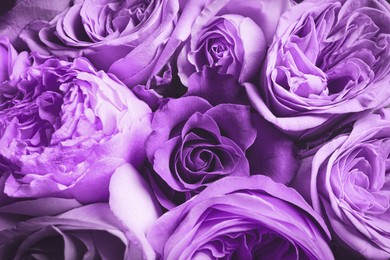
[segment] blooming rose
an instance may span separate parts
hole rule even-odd
[[[260,27],[250,18],[239,15],[227,14],[226,15],[218,16],[209,20],[207,24],[199,31],[194,34],[181,52],[178,59],[179,70],[179,74],[183,83],[188,86],[188,79],[193,73],[201,71],[204,66],[214,67],[221,73],[233,75],[242,82],[249,81],[258,70],[260,66],[266,50],[266,44],[263,33]]]
[[[280,182],[288,182],[295,174],[294,144],[258,118],[253,118],[249,108],[243,105],[227,104],[221,104],[213,107],[204,99],[197,97],[184,97],[176,100],[172,100],[155,112],[152,122],[152,133],[146,141],[146,149],[149,160],[153,167],[153,171],[149,173],[155,181],[152,181],[152,185],[161,204],[167,208],[171,208],[203,190],[209,184],[225,176],[249,176],[250,170],[254,173],[264,172]]]
[[[295,6],[282,16],[278,25],[274,42],[269,49],[259,90],[261,96],[257,94],[254,85],[246,84],[253,104],[260,114],[286,132],[296,137],[303,137],[307,134],[316,134],[331,128],[347,114],[370,110],[387,104],[390,96],[390,68],[389,63],[390,49],[390,6],[385,0],[357,0],[335,1],[305,1]]]
[[[146,239],[145,233],[149,226],[155,222],[159,213],[153,202],[153,198],[145,182],[134,168],[126,164],[117,169],[113,175],[110,184],[110,205],[101,203],[84,206],[73,199],[53,198],[43,198],[17,202],[0,207],[0,259],[42,258],[47,259],[155,259],[155,253]]]
[[[353,249],[368,259],[390,259],[390,231],[388,222],[390,218],[390,191],[389,180],[390,174],[389,170],[390,154],[390,111],[387,110],[380,114],[371,114],[358,120],[349,134],[343,134],[335,138],[321,147],[313,150],[313,155],[304,159],[293,185],[311,202],[315,210],[325,218],[334,232],[336,238],[348,247]]]
[[[202,71],[204,66],[215,68],[219,73],[232,75],[241,82],[249,81],[258,72],[266,51],[266,46],[271,43],[274,32],[279,16],[290,7],[290,1],[286,0],[280,0],[271,2],[265,1],[244,1],[233,0],[220,3],[217,1],[211,1],[202,7],[203,1],[196,3],[190,3],[195,1],[189,1],[184,8],[184,12],[191,13],[187,16],[183,13],[182,19],[193,19],[193,23],[191,27],[183,28],[179,26],[181,21],[179,20],[178,30],[190,29],[191,34],[189,39],[180,54],[177,62],[181,81],[188,86],[188,79],[193,73]],[[198,7],[199,15],[197,15],[194,5]],[[272,7],[272,13],[266,10]]]
[[[230,177],[220,180],[186,203],[164,214],[152,227],[148,233],[147,237],[154,249],[160,254],[162,259],[320,259],[333,259],[332,254],[327,244],[329,234],[322,219],[316,214],[297,192],[264,176],[253,176],[249,177]]]
[[[78,208],[57,216],[46,216],[34,218],[16,223],[15,226],[3,227],[0,233],[0,255],[1,259],[39,259],[43,257],[51,259],[123,259],[130,247],[127,240],[124,232],[120,230],[120,226],[118,222],[112,215],[107,204],[92,204],[87,206]]]
[[[31,49],[45,54],[49,53],[62,57],[74,58],[80,56],[86,56],[96,68],[112,72],[127,84],[132,86],[145,81],[149,78],[155,62],[161,52],[165,42],[171,34],[178,12],[178,0],[139,0],[135,1],[113,0],[85,0],[77,2],[49,22],[43,21],[37,21],[30,24],[29,28],[22,33],[21,37]]]
[[[131,91],[116,79],[109,76],[102,71],[98,72],[85,60],[80,58],[71,63],[52,58],[48,59],[32,55],[33,64],[22,72],[17,82],[6,84],[0,91],[0,154],[21,168],[8,176],[5,183],[5,193],[12,197],[38,197],[51,195],[66,196],[74,196],[83,201],[93,201],[108,199],[108,181],[113,171],[126,161],[138,166],[142,165],[145,155],[143,144],[150,131],[149,109],[145,103],[137,99]]]
[[[31,22],[37,20],[50,20],[67,8],[75,1],[71,0],[63,0],[59,1],[45,0],[2,0],[0,7],[0,35],[6,35],[14,45],[23,48],[25,47],[18,37],[23,29]]]

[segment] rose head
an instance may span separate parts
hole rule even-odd
[[[87,0],[77,2],[49,22],[38,21],[34,22],[22,33],[21,37],[31,49],[45,54],[49,53],[62,57],[74,58],[80,56],[86,56],[95,67],[114,73],[127,84],[132,86],[147,80],[150,75],[153,65],[161,52],[164,42],[169,36],[173,28],[178,9],[177,0],[142,0],[134,1],[112,0]]]
[[[247,176],[251,174],[265,174],[282,183],[287,183],[294,177],[297,167],[297,162],[295,158],[295,147],[292,141],[275,129],[267,122],[254,113],[252,114],[248,106],[233,104],[220,104],[213,107],[204,99],[197,97],[183,97],[176,100],[171,100],[155,112],[152,122],[152,132],[146,142],[146,150],[150,165],[146,171],[151,179],[151,184],[158,199],[162,206],[168,209],[182,203],[200,192],[207,186],[219,179],[229,176]]]
[[[251,124],[249,108],[241,105],[222,104],[213,108],[206,100],[196,97],[184,97],[176,100],[172,100],[155,113],[152,122],[152,133],[147,140],[146,145],[147,154],[150,162],[153,163],[153,169],[162,180],[172,189],[177,192],[185,193],[189,196],[199,193],[210,183],[225,176],[232,175],[249,175],[249,165],[244,153],[254,141],[256,136],[255,130]]]
[[[85,59],[77,59],[71,63],[52,58],[47,59],[32,55],[33,65],[24,70],[15,84],[8,84],[1,89],[0,118],[0,153],[21,169],[8,176],[5,185],[5,193],[12,197],[40,197],[64,192],[62,196],[76,196],[81,200],[104,200],[108,195],[108,180],[114,170],[126,161],[138,166],[143,163],[145,152],[141,148],[150,130],[149,108],[121,83],[103,72],[97,72]]]
[[[252,86],[247,84],[250,98],[260,114],[286,132],[294,136],[299,137],[309,132],[314,132],[323,128],[329,129],[338,120],[345,115],[372,109],[385,105],[390,96],[390,68],[389,64],[390,52],[390,5],[384,1],[358,0],[346,1],[305,1],[295,6],[289,11],[283,15],[278,25],[274,42],[269,50],[264,66],[260,88],[261,99]]]
[[[201,5],[201,1],[197,4],[189,2],[184,8],[183,16],[188,24],[189,16],[193,19],[188,41],[180,53],[178,61],[179,76],[184,85],[188,85],[188,79],[193,73],[202,71],[204,66],[207,66],[216,69],[219,73],[232,75],[241,82],[251,81],[258,71],[263,60],[266,50],[266,46],[271,42],[278,19],[281,14],[290,7],[290,1],[274,1],[270,7],[268,1],[234,1],[226,1],[222,4],[214,0],[207,4],[205,9]],[[179,24],[176,30],[182,30],[181,36],[184,34],[184,28],[180,28],[180,19]],[[267,9],[272,7],[273,13],[268,12]],[[198,16],[194,9],[200,12]],[[200,6],[193,7],[199,3]],[[185,15],[186,10],[189,14]]]
[[[142,259],[142,252],[128,240],[126,231],[117,219],[112,214],[107,204],[92,204],[87,206],[77,207],[59,215],[49,216],[45,215],[23,220],[26,216],[21,215],[9,214],[8,218],[12,217],[12,221],[6,222],[2,222],[0,229],[0,255],[1,259],[95,259]],[[0,209],[0,218],[6,221],[8,209]],[[32,206],[39,206],[42,210],[42,205],[36,203],[33,201],[32,205],[26,204],[22,205],[37,212]],[[66,203],[66,201],[58,200],[57,203]],[[40,201],[43,203],[50,203],[50,201]],[[13,206],[11,212],[15,211]],[[51,203],[56,203],[56,201],[51,201]],[[48,214],[47,210],[44,214]]]
[[[293,186],[300,190],[312,203],[315,210],[320,213],[327,220],[337,239],[347,248],[351,248],[368,259],[388,259],[390,255],[390,231],[388,222],[390,218],[390,172],[389,168],[390,156],[390,111],[386,110],[381,115],[371,114],[358,120],[355,124],[351,133],[342,135],[327,143],[315,151],[314,155],[305,159],[308,163],[303,163]]]
[[[162,259],[303,259],[334,259],[327,243],[329,235],[322,219],[317,215],[297,192],[264,176],[252,176],[250,177],[227,177],[216,182],[194,198],[164,214],[152,227],[148,233],[147,238]]]
[[[266,45],[263,33],[261,29],[252,19],[239,15],[227,14],[210,19],[204,27],[193,35],[188,43],[181,52],[178,58],[179,74],[184,84],[187,84],[189,77],[195,72],[202,71],[204,66],[215,68],[220,73],[233,75],[237,79],[243,82],[250,80],[258,70],[265,53]]]
[[[110,192],[109,204],[105,203],[97,203],[84,206],[74,199],[54,198],[54,197],[14,201],[0,207],[0,259],[6,259],[121,259],[155,259],[155,253],[146,239],[146,230],[155,222],[159,215],[159,210],[154,201],[154,197],[145,181],[135,169],[129,164],[124,164],[115,170],[111,177],[109,186]]]

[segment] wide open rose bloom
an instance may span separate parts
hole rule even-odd
[[[137,99],[127,87],[102,71],[98,72],[84,59],[77,59],[72,63],[51,58],[32,56],[32,65],[23,71],[16,82],[5,82],[1,90],[0,117],[0,154],[20,168],[6,178],[4,192],[11,197],[38,197],[51,195],[73,197],[86,201],[106,200],[108,196],[108,181],[113,171],[126,161],[140,167],[145,157],[145,152],[142,148],[145,140],[150,131],[150,110],[145,103]]]
[[[287,259],[334,259],[327,244],[329,235],[323,221],[295,190],[275,182],[264,176],[253,176],[251,177],[230,177],[220,180],[186,203],[164,214],[152,227],[148,233],[147,237],[153,247],[160,255],[162,259]]]
[[[300,137],[310,133],[329,129],[346,115],[371,109],[386,105],[390,96],[390,26],[390,5],[384,0],[377,1],[371,0],[350,0],[346,1],[305,1],[295,6],[282,16],[277,28],[275,39],[268,52],[262,76],[262,80],[259,86],[260,95],[256,93],[254,85],[246,84],[253,104],[256,108],[265,118],[293,136]]]
[[[247,176],[259,173],[267,174],[275,180],[285,183],[289,182],[294,176],[296,168],[296,161],[294,155],[294,143],[255,115],[251,114],[249,106],[233,104],[220,104],[213,107],[204,99],[197,97],[183,97],[176,100],[172,100],[155,112],[152,122],[152,132],[146,142],[146,150],[150,165],[150,176],[152,180],[151,184],[160,203],[166,208],[170,209],[176,205],[182,203],[202,191],[206,187],[219,179],[229,176]]]
[[[293,184],[312,204],[315,210],[323,216],[329,224],[335,235],[337,241],[368,259],[390,259],[390,228],[389,224],[390,216],[390,171],[389,167],[390,155],[390,111],[388,110],[380,114],[372,114],[358,120],[355,124],[351,133],[338,136],[321,147],[313,150],[312,155],[304,159],[296,179]]]
[[[49,53],[61,57],[75,58],[81,56],[87,57],[95,67],[108,71],[114,74],[128,85],[133,85],[144,82],[149,78],[155,63],[173,29],[179,8],[177,0],[139,0],[135,1],[129,0],[86,0],[77,2],[50,21],[35,21],[22,33],[21,38],[28,44],[29,48],[45,54]]]

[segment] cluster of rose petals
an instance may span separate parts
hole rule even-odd
[[[148,233],[148,238],[154,249],[160,254],[162,259],[334,259],[326,241],[329,235],[323,221],[295,190],[274,182],[266,176],[253,176],[249,178],[243,177],[228,177],[216,182],[191,200],[167,213],[157,220]]]
[[[132,85],[146,81],[150,75],[156,61],[162,50],[164,42],[168,39],[173,29],[179,7],[177,0],[142,0],[134,1],[112,0],[86,0],[76,2],[73,6],[69,7],[50,21],[35,21],[21,34],[21,38],[28,44],[29,48],[42,54],[53,54],[59,57],[72,58],[82,56],[87,57],[96,68],[105,70],[113,73],[127,84]]]
[[[390,185],[389,181],[390,173],[389,169],[390,153],[390,110],[385,110],[378,114],[369,115],[356,122],[351,133],[338,136],[321,147],[313,155],[305,160],[310,162],[300,169],[294,186],[311,201],[313,206],[329,223],[336,236],[350,248],[369,259],[388,259],[390,255],[390,231],[388,222],[390,218]]]
[[[155,259],[155,253],[146,239],[145,232],[159,216],[159,211],[155,206],[150,192],[145,182],[131,165],[125,163],[114,172],[110,186],[110,198],[109,203],[95,203],[84,206],[74,199],[56,198],[41,198],[34,200],[24,200],[0,207],[0,259],[7,259],[151,259]]]
[[[151,167],[145,171],[150,178],[152,186],[157,198],[163,207],[170,209],[199,193],[210,184],[222,178],[229,176],[248,176],[252,174],[264,174],[281,183],[289,183],[296,173],[298,163],[295,157],[295,147],[292,141],[256,115],[251,113],[249,106],[234,104],[220,104],[213,106],[203,98],[191,96],[170,101],[155,112],[152,122],[152,132],[146,141],[146,151]]]
[[[216,1],[211,4],[204,10],[200,9],[200,15],[196,16],[196,8],[190,2],[186,5],[184,10],[190,12],[194,24],[191,28],[190,35],[185,33],[185,28],[178,27],[176,31],[182,30],[182,35],[188,35],[191,37],[180,53],[177,60],[180,79],[186,86],[190,76],[195,73],[203,70],[205,66],[216,69],[219,73],[232,75],[241,82],[245,82],[250,80],[255,76],[259,69],[266,52],[266,47],[271,42],[279,16],[290,7],[290,1],[275,1],[272,3],[273,15],[265,15],[267,8],[270,4],[266,1],[248,1],[244,2],[233,0],[219,3]]]
[[[383,0],[62,0],[2,0],[0,11],[0,259],[173,259],[390,259],[390,107],[390,64],[390,4]]]
[[[0,91],[2,102],[0,106],[0,154],[19,167],[6,178],[4,192],[11,197],[38,197],[56,194],[65,191],[82,200],[93,201],[108,198],[108,178],[116,168],[125,162],[129,162],[138,167],[143,161],[146,152],[139,151],[150,131],[149,107],[139,100],[122,83],[101,71],[97,72],[88,61],[80,58],[71,63],[53,58],[45,58],[38,56],[31,56],[32,64],[20,72],[18,80],[2,82],[4,86]],[[98,192],[90,192],[97,188]]]
[[[221,73],[233,75],[236,78],[244,82],[252,78],[259,69],[266,50],[266,45],[263,33],[259,27],[249,18],[237,15],[228,14],[209,20],[207,25],[194,35],[189,42],[181,52],[178,58],[179,74],[183,83],[187,84],[189,77],[196,72],[202,71],[204,66],[215,68]]]
[[[77,208],[56,216],[45,216],[33,218],[23,222],[17,223],[14,227],[0,231],[0,255],[2,259],[19,259],[47,257],[58,259],[92,259],[124,259],[129,247],[125,233],[119,229],[120,225],[114,217],[106,204],[91,204],[86,206]]]
[[[223,104],[213,107],[204,99],[197,97],[185,97],[169,102],[154,114],[152,125],[153,131],[147,140],[146,147],[148,158],[153,165],[153,169],[170,188],[178,192],[187,193],[186,197],[199,193],[209,184],[225,176],[249,176],[249,164],[245,156],[245,152],[253,143],[256,137],[256,132],[251,123],[249,108],[241,105]],[[164,207],[173,208],[164,199],[160,198]]]
[[[275,40],[269,50],[262,75],[262,80],[259,87],[260,97],[253,85],[247,84],[248,92],[253,104],[260,114],[286,132],[296,137],[303,137],[308,134],[331,128],[339,119],[346,115],[376,108],[387,105],[390,94],[390,68],[389,64],[390,52],[390,7],[385,1],[363,0],[349,0],[345,1],[305,1],[295,6],[281,17],[276,33]]]

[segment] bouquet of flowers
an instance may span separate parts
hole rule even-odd
[[[0,259],[169,259],[390,259],[390,4],[385,0],[92,0],[1,0],[0,14]]]

